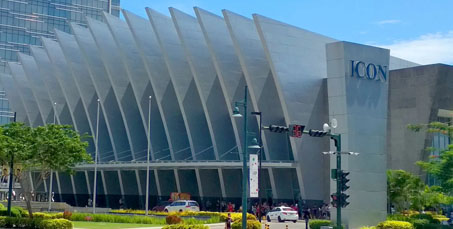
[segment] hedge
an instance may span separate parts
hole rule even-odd
[[[72,229],[73,227],[72,222],[68,220],[64,219],[56,219],[28,218],[10,217],[0,216],[0,227],[5,228],[18,228],[41,229]]]
[[[79,213],[73,213],[70,219],[72,221],[87,221],[100,222],[121,223],[125,223],[148,224],[155,224],[164,225],[165,223],[165,218],[148,217],[144,216],[125,216],[117,215],[101,214]]]
[[[179,224],[174,224],[172,225],[168,225],[161,228],[164,229],[209,229],[209,227],[205,225],[199,224],[201,225],[195,225]]]
[[[247,220],[247,229],[261,229],[261,223],[259,221],[255,220]],[[232,229],[242,229],[242,220],[236,220],[238,221],[234,221],[231,226],[232,226]]]
[[[333,223],[329,220],[309,220],[309,225],[310,229],[320,229],[321,226],[333,226]]]
[[[200,216],[213,217],[217,216],[220,217],[220,221],[224,222],[227,218],[228,212],[218,212],[200,211],[196,212],[194,211],[172,212],[173,213],[163,212],[149,211],[150,216],[151,215],[157,215],[166,216],[171,214],[175,214],[181,217],[196,216]],[[146,211],[142,210],[124,209],[122,210],[113,210],[109,211],[112,213],[127,214],[135,214],[144,215]],[[234,212],[230,213],[232,218],[242,217],[242,213],[232,213]],[[247,213],[247,219],[250,220],[257,220],[255,216],[252,214]]]
[[[390,220],[379,223],[376,227],[376,229],[414,229],[414,227],[411,223],[403,221],[395,221]]]

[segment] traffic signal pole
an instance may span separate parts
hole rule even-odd
[[[337,203],[337,229],[341,229],[341,210],[342,206],[341,199],[341,155],[341,136],[340,134],[336,135],[332,134],[329,136],[334,140],[336,148],[337,153],[336,156],[336,164],[337,162],[336,170],[337,168],[336,177],[336,181],[337,189],[336,193],[338,202]]]

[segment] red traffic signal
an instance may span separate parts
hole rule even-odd
[[[301,138],[303,133],[303,131],[305,127],[304,125],[290,124],[289,127],[289,131],[290,137],[292,137]]]

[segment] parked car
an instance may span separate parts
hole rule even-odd
[[[165,207],[164,211],[167,212],[173,212],[192,211],[200,211],[199,206],[197,202],[192,200],[179,200],[175,201],[171,204]]]
[[[289,207],[281,206],[282,207],[277,207],[268,212],[266,216],[268,222],[271,222],[271,220],[278,220],[278,222],[291,221],[292,221],[295,223],[296,223],[299,217],[297,211]]]
[[[173,202],[169,201],[159,201],[156,206],[155,205],[152,209],[152,211],[164,211],[166,206],[168,206]]]

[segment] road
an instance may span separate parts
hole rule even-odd
[[[305,229],[305,222],[303,221],[299,221],[296,223],[290,222],[286,222],[282,223],[274,222],[268,223],[269,227],[269,229],[286,229],[286,225],[288,225],[288,229]],[[209,225],[211,229],[224,229],[226,225],[222,224],[212,224],[210,225]],[[262,227],[263,229],[265,228],[264,224],[261,225],[263,225]]]

